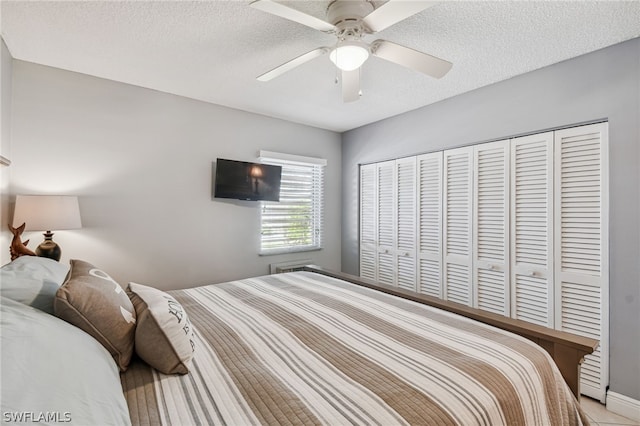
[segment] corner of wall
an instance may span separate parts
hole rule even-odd
[[[1,86],[0,113],[0,155],[8,159],[11,159],[11,120],[13,59],[3,38],[0,35],[0,82]],[[10,167],[7,165],[0,165],[0,264],[4,264],[10,261],[9,252],[6,248],[9,247],[11,236],[5,224],[9,224],[9,205]]]

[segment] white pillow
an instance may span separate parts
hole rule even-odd
[[[10,299],[39,309],[53,315],[53,301],[57,290],[64,281],[69,270],[69,266],[48,258],[33,256],[22,256],[0,268],[0,295]]]
[[[97,341],[81,330],[53,316],[3,297],[0,302],[2,371],[0,382],[2,393],[1,403],[2,423],[21,423],[87,425],[127,425],[131,424],[120,380],[118,368],[108,351]]]

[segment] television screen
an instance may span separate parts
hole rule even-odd
[[[214,193],[215,198],[226,198],[257,201],[259,200],[272,201],[279,201],[281,174],[281,166],[222,159],[218,158],[216,162]]]

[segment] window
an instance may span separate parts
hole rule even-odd
[[[282,166],[282,175],[279,202],[262,202],[261,209],[261,239],[260,254],[272,254],[288,252],[316,250],[322,247],[324,188],[324,167],[327,161],[323,159],[297,156],[264,151],[260,151],[260,160],[264,163]]]

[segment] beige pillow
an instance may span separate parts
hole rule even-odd
[[[136,316],[133,306],[123,288],[105,272],[84,261],[78,260],[70,260],[71,267],[66,280],[57,291],[54,301],[54,311],[56,316],[76,326],[89,334],[102,344],[112,355],[121,371],[125,371],[131,359],[134,344]]]
[[[151,287],[130,282],[127,291],[136,311],[138,322],[135,334],[135,350],[138,356],[154,368],[166,374],[187,374],[189,370],[195,347],[193,329],[187,314],[183,307],[169,294]]]

